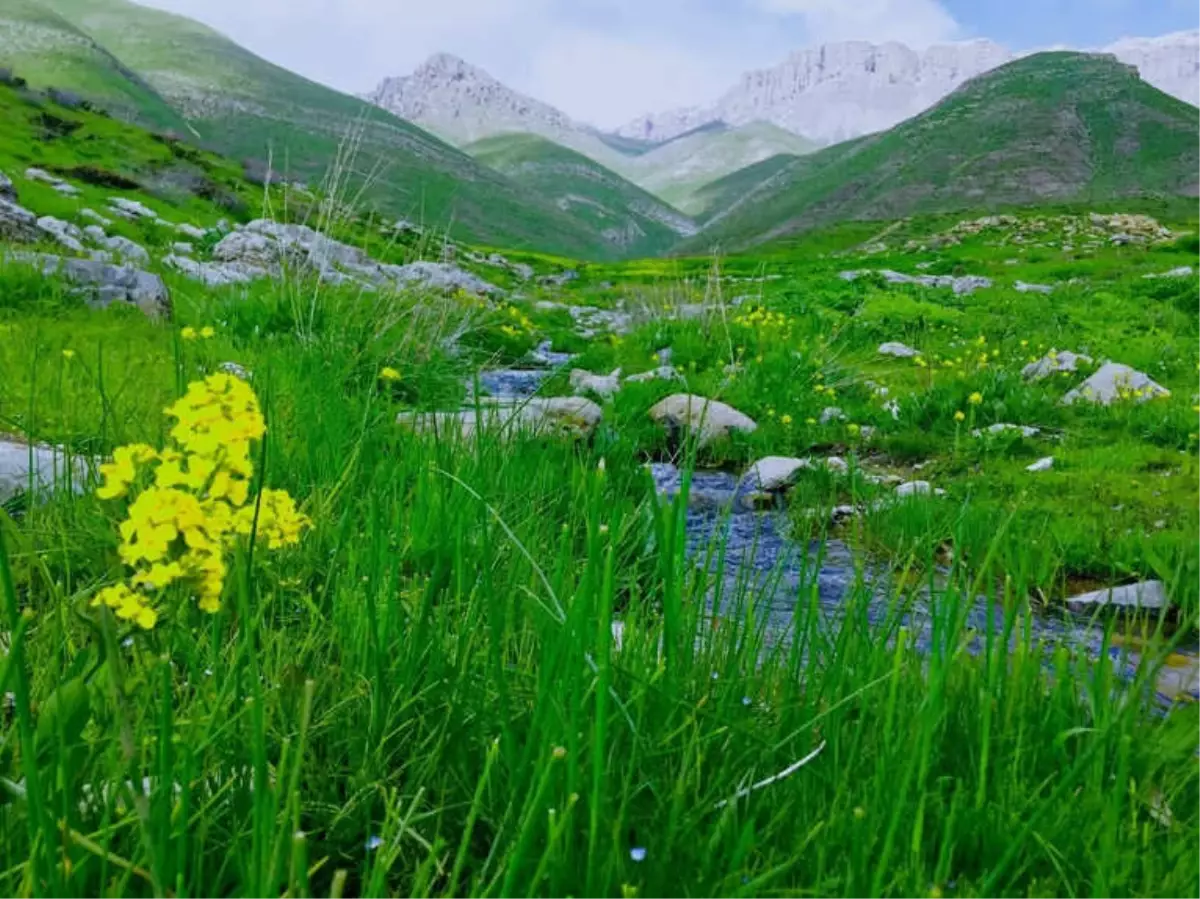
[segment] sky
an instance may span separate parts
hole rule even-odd
[[[942,41],[988,37],[1014,50],[1059,46],[1095,48],[1127,36],[1151,36],[1200,27],[1197,0],[139,0],[145,4],[184,14],[212,26],[262,57],[313,79],[349,93],[369,92],[384,76],[407,74],[435,52],[455,53],[513,88],[559,108],[577,120],[611,129],[642,114],[676,107],[712,103],[747,70],[774,66],[794,50],[830,40],[902,41],[918,48]]]

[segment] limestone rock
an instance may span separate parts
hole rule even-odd
[[[569,381],[572,391],[577,394],[593,393],[604,399],[609,398],[618,392],[620,388],[621,369],[618,368],[608,375],[597,375],[582,369],[573,369],[569,376]]]
[[[1013,432],[1019,432],[1022,436],[1027,438],[1035,436],[1040,433],[1040,429],[1036,427],[1019,425],[1008,423],[996,423],[984,429],[975,429],[971,432],[973,437],[981,437],[985,434],[995,435]]]
[[[172,253],[185,256],[190,256],[194,251],[194,247],[191,242],[172,242]]]
[[[916,480],[899,484],[895,490],[895,494],[899,497],[908,497],[918,495],[944,495],[943,490],[933,488],[929,482],[922,480]]]
[[[115,302],[134,304],[152,318],[168,313],[170,306],[168,293],[160,277],[128,265],[119,266],[95,260],[38,253],[12,252],[5,257],[7,261],[31,264],[47,277],[58,276],[76,285],[78,291],[93,308],[103,308]]]
[[[202,240],[207,234],[206,230],[188,223],[180,223],[175,225],[175,230],[185,236],[194,240]]]
[[[89,469],[87,462],[81,457],[71,457],[60,448],[41,445],[30,445],[0,438],[0,504],[7,501],[18,494],[26,492],[31,486],[38,493],[65,486],[69,481],[74,490],[79,491],[86,482]]]
[[[82,243],[83,233],[77,226],[51,216],[44,216],[36,220],[37,227],[46,234],[52,236],[61,246],[78,253],[83,253],[85,249]]]
[[[813,459],[792,457],[768,456],[755,462],[743,475],[741,484],[749,489],[771,492],[785,489],[793,485],[800,472],[814,468]]]
[[[879,355],[891,356],[901,358],[912,358],[921,354],[918,351],[900,342],[891,341],[883,343],[879,346],[878,351]]]
[[[1027,365],[1022,370],[1022,375],[1026,380],[1037,381],[1042,380],[1058,372],[1075,372],[1080,364],[1090,365],[1093,361],[1091,357],[1083,354],[1078,354],[1068,351],[1058,351],[1052,348],[1043,358]]]
[[[163,263],[188,277],[199,281],[208,286],[216,287],[244,283],[263,277],[267,277],[269,273],[262,269],[247,264],[235,262],[223,263],[200,262],[185,256],[174,254],[163,257]]]
[[[158,214],[153,210],[138,201],[122,197],[108,199],[109,206],[119,215],[126,218],[138,219],[159,220]]]
[[[1043,457],[1026,467],[1026,472],[1042,472],[1051,470],[1054,465],[1054,457]]]
[[[103,242],[105,247],[117,257],[129,262],[140,263],[147,263],[151,260],[149,253],[140,244],[120,235],[109,237]]]
[[[1069,609],[1078,613],[1086,613],[1102,608],[1116,608],[1122,610],[1158,610],[1167,606],[1169,602],[1164,584],[1156,579],[1134,584],[1109,588],[1070,597],[1066,602]]]
[[[1081,399],[1106,406],[1119,399],[1133,399],[1140,403],[1159,397],[1170,396],[1168,391],[1145,374],[1121,363],[1108,362],[1082,383],[1063,397],[1062,402],[1069,405]]]
[[[1053,292],[1054,286],[1034,283],[1029,283],[1019,280],[1014,283],[1014,288],[1017,292],[1026,293],[1030,293],[1049,294]]]
[[[701,447],[736,432],[751,433],[758,427],[751,418],[725,403],[689,394],[680,393],[668,396],[650,409],[649,414],[652,419],[676,435],[693,434]]]
[[[14,202],[4,197],[0,197],[0,240],[19,242],[33,242],[39,240],[42,234],[37,224],[37,218],[35,214]]]
[[[111,219],[107,218],[91,208],[82,208],[79,213],[80,217],[91,221],[102,228],[110,228],[113,223]]]

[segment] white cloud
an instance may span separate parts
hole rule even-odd
[[[919,48],[961,36],[961,28],[939,0],[752,0],[762,12],[783,16],[794,16],[802,19],[815,42],[844,40],[899,41]]]
[[[187,15],[211,25],[259,55],[310,78],[348,92],[367,92],[384,76],[407,73],[436,51],[456,53],[509,85],[559,107],[573,117],[602,126],[615,126],[645,112],[714,101],[745,69],[772,66],[793,50],[816,41],[861,38],[924,44],[954,36],[958,26],[936,0],[140,0],[151,5]]]

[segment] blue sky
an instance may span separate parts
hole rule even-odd
[[[276,63],[348,92],[366,92],[385,75],[406,74],[434,52],[452,52],[483,68],[508,85],[557,106],[575,118],[605,127],[614,127],[638,115],[677,106],[708,104],[733,85],[744,70],[774,66],[795,49],[830,40],[902,41],[918,47],[946,40],[987,37],[1015,50],[1054,46],[1095,48],[1126,36],[1151,36],[1200,27],[1197,0],[141,0],[201,20]]]

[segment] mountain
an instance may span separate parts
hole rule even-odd
[[[831,43],[793,53],[779,66],[747,73],[712,106],[673,110],[639,118],[616,130],[619,135],[635,139],[665,141],[714,119],[736,125],[765,120],[819,142],[829,144],[886,129],[928,108],[968,79],[1011,61],[1015,55],[991,41],[977,40],[931,46],[921,54],[897,42],[876,45],[860,41]],[[1102,49],[1137,67],[1146,81],[1194,105],[1200,100],[1200,32],[1186,32],[1149,39],[1128,39]]]
[[[735,128],[716,121],[689,132],[633,158],[621,161],[620,170],[627,178],[686,213],[693,214],[703,207],[696,199],[697,191],[716,179],[780,154],[801,155],[817,149],[813,142],[766,122],[755,122]]]
[[[697,229],[690,220],[660,200],[584,155],[534,134],[507,134],[490,137],[465,146],[467,152],[524,187],[551,201],[560,209],[602,235],[621,255],[648,256],[663,252],[678,242],[681,237],[694,235]]]
[[[742,185],[740,195],[708,219],[704,232],[679,247],[680,252],[740,248],[838,221],[900,218],[909,215],[1056,202],[1099,202],[1135,196],[1197,196],[1200,134],[1197,109],[1141,81],[1136,70],[1109,56],[1053,51],[1025,57],[969,81],[931,109],[887,131],[837,145],[773,168],[757,186]]]
[[[813,144],[768,123],[752,123],[735,129],[717,122],[678,136],[666,143],[604,133],[572,119],[561,111],[509,88],[486,72],[450,54],[434,54],[410,75],[385,79],[365,98],[385,109],[427,129],[461,148],[491,136],[523,133],[536,135],[578,152],[682,210],[693,190],[708,181],[781,152],[807,152]]]
[[[182,132],[188,129],[183,119],[157,92],[89,36],[38,0],[5,0],[0,9],[0,64],[13,70],[33,85],[53,85],[61,89],[81,89],[89,97],[117,116],[153,128]]]
[[[271,158],[274,169],[289,178],[321,183],[384,212],[416,221],[469,241],[542,249],[583,258],[612,258],[612,244],[553,206],[418,127],[357,98],[344,95],[263,60],[213,30],[187,18],[119,0],[4,0],[4,19],[16,3],[25,13],[21,26],[0,31],[0,66],[11,65],[34,83],[67,88],[103,105],[112,100],[113,71],[121,74],[134,99],[113,109],[115,115],[155,96],[168,106],[178,121],[205,146],[263,169],[262,161]],[[65,46],[72,52],[42,53],[42,46]],[[135,108],[130,118],[145,121]]]
[[[509,88],[483,70],[447,52],[433,55],[409,75],[386,78],[364,98],[389,112],[418,125],[459,147],[499,134],[526,133],[538,135],[582,153],[604,165],[612,164],[625,153],[609,144],[588,126],[575,122],[562,111]]]

